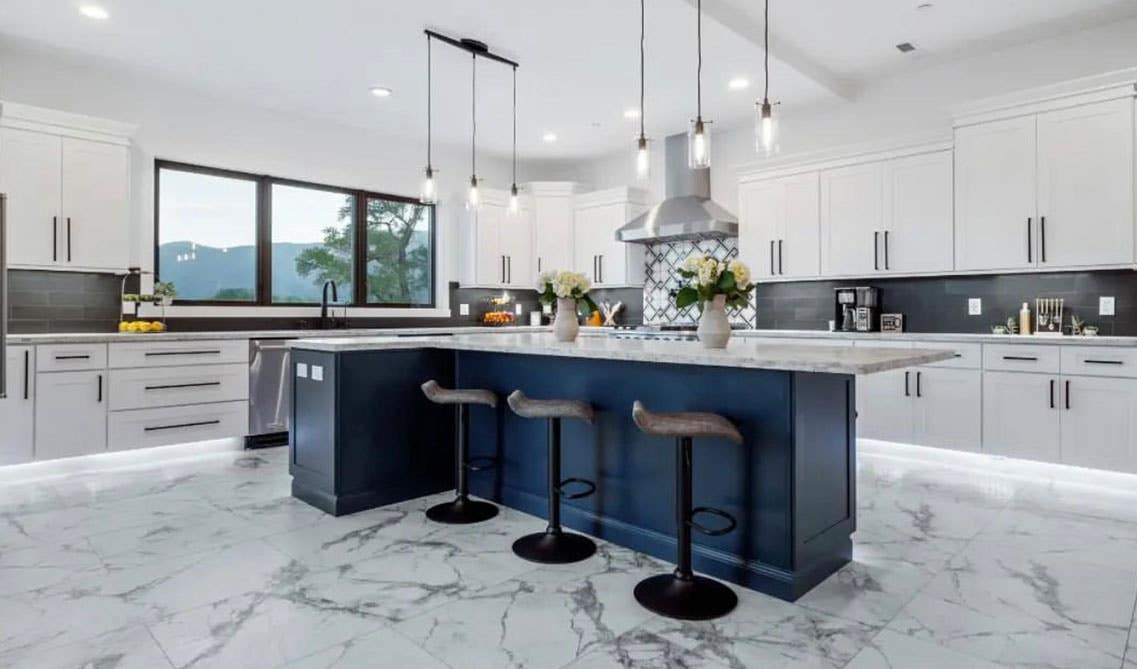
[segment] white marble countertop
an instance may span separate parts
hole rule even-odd
[[[473,325],[440,327],[348,329],[320,330],[267,330],[137,333],[63,333],[41,334],[9,334],[7,340],[9,345],[119,343],[218,340],[233,340],[263,338],[292,338],[309,337],[330,338],[372,336],[402,336],[436,335],[467,331],[476,332],[545,332],[549,327],[519,326],[508,326],[490,327]]]
[[[942,361],[955,356],[951,350],[913,350],[889,348],[776,345],[736,338],[723,350],[704,349],[698,342],[618,339],[609,337],[583,336],[570,343],[557,342],[550,332],[534,333],[455,334],[451,336],[426,336],[418,338],[383,336],[299,339],[289,343],[294,348],[331,352],[374,351],[425,348],[660,363],[844,374],[867,374]]]
[[[1013,344],[1100,346],[1137,347],[1137,337],[1095,336],[1030,336],[959,333],[929,333],[833,332],[817,330],[742,330],[734,333],[740,337],[792,338],[808,338],[850,340],[882,341],[941,342],[959,342]]]

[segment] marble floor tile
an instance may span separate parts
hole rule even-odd
[[[976,537],[976,543],[987,545],[999,544],[1014,547],[1019,553],[1027,555],[1044,555],[1073,562],[1094,564],[1137,572],[1137,524],[1103,517],[1093,517],[1067,511],[1028,509],[1012,507],[1002,513]]]
[[[797,604],[814,610],[871,625],[882,626],[892,619],[916,593],[932,579],[936,572],[917,565],[899,563],[889,558],[874,563],[859,560],[845,566],[798,600]]]
[[[886,629],[882,631],[846,665],[846,669],[901,669],[909,667],[923,669],[998,669],[999,665],[974,657],[969,656]]]
[[[49,648],[37,648],[0,655],[0,665],[8,669],[80,668],[103,669],[168,669],[172,666],[148,630],[140,625],[112,632],[79,642],[75,642]]]
[[[285,665],[286,669],[373,669],[377,667],[387,667],[403,669],[450,669],[446,664],[434,657],[399,633],[389,628],[382,628],[374,632],[330,647]]]
[[[842,667],[872,640],[879,627],[833,616],[756,593],[739,590],[739,606],[725,617],[712,621],[680,621],[658,618],[644,625],[643,629],[707,658],[732,668],[763,667],[775,668],[814,667],[833,669]]]
[[[616,668],[639,669],[725,669],[724,665],[718,663],[696,653],[671,643],[659,636],[642,629],[636,629],[622,635],[613,641],[605,643],[564,667],[564,669],[611,669]]]
[[[87,540],[108,566],[114,568],[130,568],[169,558],[216,551],[223,548],[261,537],[271,532],[272,528],[264,524],[247,521],[221,509],[214,509],[209,512],[166,519],[155,523],[87,536]]]
[[[103,563],[87,540],[81,538],[70,542],[54,545],[43,543],[12,551],[0,552],[0,596],[40,589],[65,581],[78,573],[103,567]]]

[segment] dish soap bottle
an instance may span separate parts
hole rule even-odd
[[[1024,302],[1019,313],[1019,332],[1023,335],[1029,335],[1032,333],[1031,324],[1031,312],[1028,303]]]

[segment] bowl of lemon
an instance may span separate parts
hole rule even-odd
[[[140,320],[138,321],[123,321],[119,323],[118,329],[120,333],[159,333],[167,331],[164,323],[160,321],[148,321]]]

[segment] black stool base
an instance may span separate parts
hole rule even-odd
[[[732,611],[737,605],[737,596],[730,588],[721,583],[702,576],[694,576],[689,580],[681,579],[672,574],[661,574],[640,581],[634,589],[634,596],[639,603],[650,611],[666,617],[685,620],[708,620],[721,617]]]
[[[426,516],[433,521],[448,524],[467,524],[476,523],[488,520],[496,516],[499,511],[498,507],[486,502],[460,497],[454,501],[439,504],[427,509]]]
[[[542,532],[524,536],[514,542],[512,549],[517,556],[532,562],[547,564],[564,564],[582,561],[592,556],[596,551],[596,545],[591,539],[578,534],[559,532]]]

